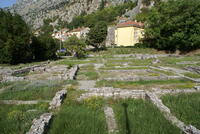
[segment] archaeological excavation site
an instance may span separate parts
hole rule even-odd
[[[90,53],[87,58],[82,59],[78,59],[71,57],[63,57],[62,59],[54,61],[39,62],[32,64],[21,64],[14,66],[1,66],[0,71],[0,133],[5,134],[13,133],[20,134],[200,134],[200,73],[200,55],[190,56],[184,56],[173,54],[165,54],[156,52],[152,50],[138,51],[124,54],[120,51],[110,49],[110,50],[97,53]]]

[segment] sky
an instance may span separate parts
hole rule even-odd
[[[10,6],[14,4],[15,2],[16,4],[16,0],[0,0],[0,8],[2,8]]]

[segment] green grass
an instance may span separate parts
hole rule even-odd
[[[50,129],[48,133],[51,134],[100,134],[107,134],[106,124],[105,117],[103,110],[103,105],[104,101],[102,99],[98,98],[91,98],[86,100],[86,101],[78,103],[74,100],[79,96],[79,93],[75,93],[78,91],[70,91],[69,95],[67,95],[71,98],[67,98],[61,108],[61,109],[56,115],[51,125]]]
[[[98,73],[93,71],[94,72],[90,71],[85,72],[81,71],[83,72],[78,72],[77,77],[78,80],[97,80],[99,77]]]
[[[144,67],[138,66],[139,67],[135,66],[133,67],[123,67],[119,68],[111,67],[103,67],[99,69],[102,70],[128,70],[141,69],[148,69],[148,67]]]
[[[37,118],[48,109],[48,104],[46,103],[39,103],[41,104],[33,105],[4,105],[0,104],[0,133],[3,134],[23,134],[27,132],[30,128],[32,123],[33,118]],[[29,110],[35,110],[33,111],[27,111]]]
[[[194,86],[193,82],[189,81],[190,80],[180,79],[173,79],[169,80],[156,80],[142,81],[144,80],[136,81],[111,81],[105,80],[97,81],[96,84],[97,87],[112,87],[117,88],[134,89],[138,89],[136,88],[140,89],[140,87],[144,88],[145,89],[151,89],[153,87],[157,87],[159,85],[167,85],[174,84],[174,85],[180,84],[189,85],[193,87]],[[178,85],[180,89],[181,87],[182,86],[185,88],[183,85],[179,85]]]
[[[184,75],[192,78],[200,78],[200,74],[194,73],[184,73]]]
[[[169,121],[167,121],[159,110],[151,103],[147,101],[141,100],[134,100],[129,99],[125,100],[118,100],[112,104],[115,114],[118,123],[119,129],[119,134],[181,134],[180,130],[176,127],[172,125]],[[125,113],[125,108],[128,111],[126,112]]]
[[[0,82],[0,88],[3,88],[8,86],[12,84],[14,82]]]
[[[168,95],[162,97],[163,103],[168,107],[169,107],[172,113],[173,114],[178,118],[185,123],[189,125],[189,124],[193,125],[199,129],[200,129],[200,123],[199,119],[200,111],[200,93],[193,93],[189,94],[180,94],[176,96],[172,96]]]
[[[54,97],[55,93],[60,90],[62,90],[62,86],[66,84],[78,85],[76,84],[79,84],[75,81],[37,81],[35,82],[28,83],[26,82],[20,82],[15,84],[11,86],[5,90],[4,91],[4,92],[0,94],[0,99],[3,100],[49,100]]]
[[[145,48],[136,48],[126,47],[128,48],[124,47],[119,48],[121,47],[117,48],[108,48],[107,50],[96,52],[90,52],[90,54],[97,55],[106,56],[104,55],[110,56],[120,54],[132,54],[136,53],[147,54],[153,54],[158,53],[155,49]]]

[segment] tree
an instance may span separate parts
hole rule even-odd
[[[147,27],[145,31],[145,36],[144,43],[146,43],[151,47],[163,50],[176,51],[176,50],[185,51],[190,51],[195,49],[200,48],[200,24],[199,26],[200,18],[200,4],[199,0],[189,0],[191,1],[185,0],[169,0],[168,2],[164,2],[160,4],[159,4],[154,8],[151,11],[147,19]]]
[[[90,31],[87,36],[87,44],[92,46],[96,48],[94,49],[98,49],[97,50],[101,48],[105,47],[105,43],[103,43],[105,40],[107,36],[107,24],[104,22],[98,22],[94,27],[90,29]]]
[[[37,37],[33,37],[32,40],[31,48],[33,52],[34,58],[36,60],[41,60],[54,59],[58,56],[56,56],[56,52],[58,49],[58,41],[57,41],[54,39],[48,34],[41,34],[41,35]]]
[[[16,14],[12,15],[11,13],[1,10],[0,11],[0,43],[0,63],[8,63],[12,64],[23,63],[30,61],[32,59],[32,55],[30,47],[31,35],[29,27],[27,25],[20,16]]]
[[[80,58],[84,57],[86,53],[86,44],[84,40],[82,39],[78,39],[77,36],[74,35],[74,36],[69,37],[68,40],[67,39],[65,43],[64,41],[64,47],[65,47],[67,52],[71,54],[71,55],[75,57]]]

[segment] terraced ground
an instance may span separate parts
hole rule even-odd
[[[53,61],[42,71],[25,73],[17,75],[17,77],[25,77],[25,80],[9,82],[0,82],[0,133],[14,133],[18,134],[27,132],[31,126],[31,122],[34,118],[38,118],[43,112],[54,112],[54,117],[46,133],[55,134],[105,134],[109,133],[116,134],[178,134],[183,132],[176,124],[172,123],[158,107],[146,99],[145,95],[149,92],[154,94],[162,99],[163,103],[170,109],[172,115],[176,116],[178,119],[187,125],[192,125],[200,130],[199,110],[200,112],[199,92],[198,88],[193,88],[200,85],[200,74],[187,68],[192,67],[200,67],[200,55],[185,56],[183,55],[169,55],[150,49],[122,48],[109,48],[108,50],[97,52],[89,52],[89,57],[82,59],[78,59],[71,57],[66,57],[57,61]],[[67,96],[62,105],[59,109],[54,111],[48,110],[49,102],[54,96],[56,92],[61,90],[66,87],[68,91]],[[74,80],[62,80],[59,76],[74,65],[79,65],[79,69]],[[106,105],[113,109],[115,121],[117,127],[113,131],[108,128],[112,128],[113,120],[111,122],[111,126],[108,126],[109,122],[106,118],[104,108]],[[127,98],[128,94],[133,93],[138,91],[142,91],[140,97],[133,97]],[[30,64],[26,64],[11,67],[12,70],[30,66]],[[17,101],[34,101],[35,104],[18,104]],[[93,93],[93,95],[80,101],[81,95]],[[15,104],[5,104],[5,101],[15,101]],[[123,95],[113,96],[118,92],[127,94]],[[4,65],[0,68],[9,68],[9,66]],[[40,63],[31,63],[31,65],[36,65]],[[108,87],[112,91],[106,91]],[[162,94],[162,92],[167,92],[167,94]]]

